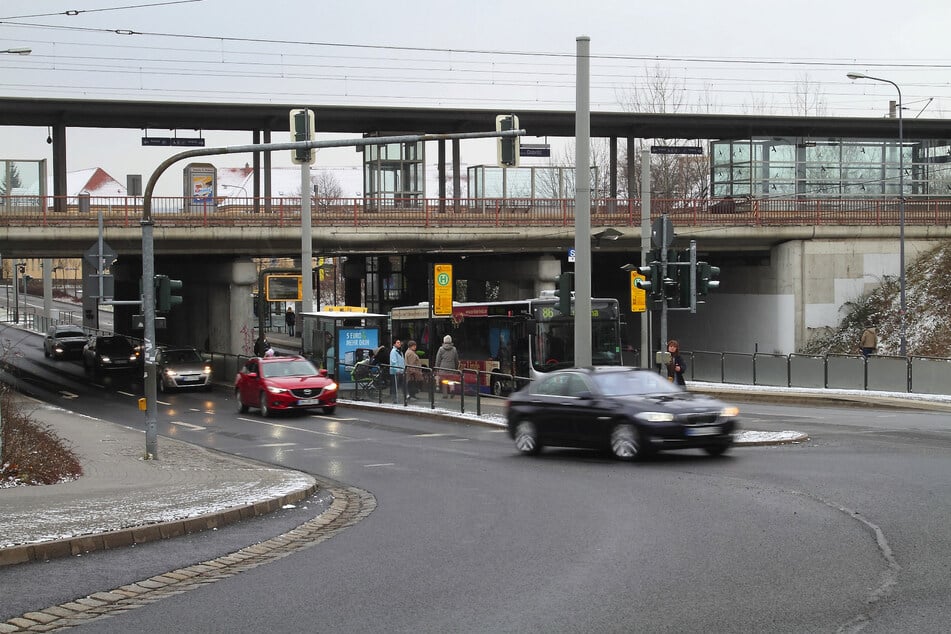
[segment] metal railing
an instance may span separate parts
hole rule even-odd
[[[361,197],[313,200],[312,207],[326,227],[451,227],[574,226],[574,199],[489,198],[450,198],[402,199]],[[666,214],[680,226],[747,226],[754,227],[815,225],[897,226],[900,213],[898,199],[832,199],[771,198],[736,201],[725,207],[719,199],[651,199],[651,218]],[[156,197],[152,199],[152,217],[157,227],[246,226],[293,227],[300,226],[301,197],[257,198],[209,198],[198,202],[186,197]],[[0,196],[0,226],[49,227],[96,227],[100,211],[106,227],[135,227],[141,218],[141,197],[71,197]],[[640,199],[597,198],[592,200],[591,219],[592,226],[640,226]],[[912,226],[951,225],[951,199],[906,200],[905,224]]]
[[[892,355],[872,355],[866,358],[861,355],[830,354],[826,355],[684,351],[682,355],[688,360],[687,380],[729,384],[798,388],[863,390],[934,395],[951,395],[951,358],[910,355],[906,358]],[[481,416],[484,402],[497,402],[505,398],[483,391],[494,379],[505,378],[513,385],[528,384],[531,378],[473,369],[465,368],[456,371],[440,370],[438,374],[458,399],[458,410],[464,413],[468,403],[474,401],[475,412]],[[75,313],[61,313],[58,319],[47,317],[35,306],[21,310],[21,327],[43,334],[54,324],[83,324]],[[206,352],[212,362],[213,374],[219,384],[229,384],[250,356],[218,352]],[[432,369],[427,366],[417,366],[424,376],[421,393],[425,393],[431,408],[436,408],[437,380]],[[400,374],[401,403],[407,405],[407,374]],[[341,386],[341,394],[356,387],[351,380]],[[111,333],[85,329],[90,336]],[[389,365],[380,365],[379,369],[388,371]],[[345,365],[351,373],[354,365]],[[381,389],[377,399],[383,402]],[[140,340],[130,337],[135,344]]]

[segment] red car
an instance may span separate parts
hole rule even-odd
[[[236,376],[235,397],[239,404],[239,411],[244,414],[252,407],[260,408],[262,416],[268,417],[279,411],[321,409],[326,414],[333,414],[337,404],[338,385],[327,374],[326,370],[318,371],[312,363],[304,357],[290,357],[250,358]]]

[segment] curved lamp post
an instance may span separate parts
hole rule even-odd
[[[895,88],[898,94],[897,108],[898,112],[899,164],[899,214],[900,248],[899,256],[900,262],[900,311],[899,315],[900,355],[905,358],[907,351],[907,347],[905,323],[906,307],[905,247],[905,207],[903,153],[903,134],[902,97],[900,87],[893,81],[860,73],[850,72],[846,76],[852,80],[862,79],[890,84]]]

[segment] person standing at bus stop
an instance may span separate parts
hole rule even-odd
[[[288,306],[286,310],[285,317],[285,323],[287,328],[287,332],[288,336],[293,337],[295,336],[295,332],[296,316],[291,306]]]
[[[452,337],[448,334],[443,337],[443,343],[437,352],[435,360],[435,367],[437,374],[437,380],[443,393],[443,399],[450,397],[449,380],[459,380],[462,386],[462,379],[457,372],[460,368],[460,361],[458,352],[453,343]],[[444,374],[440,371],[451,371]]]
[[[397,338],[394,341],[389,357],[390,372],[392,377],[392,401],[395,405],[399,402],[400,384],[403,379],[403,375],[405,367],[405,360],[400,350],[402,345],[401,340]]]

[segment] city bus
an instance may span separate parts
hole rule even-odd
[[[412,339],[417,342],[421,360],[427,364],[432,364],[445,335],[450,335],[458,351],[463,369],[479,370],[479,391],[500,396],[505,395],[526,382],[553,370],[574,366],[574,315],[563,315],[558,308],[558,299],[552,290],[535,299],[503,301],[454,303],[451,316],[432,316],[428,301],[414,306],[394,307],[391,312],[391,324],[393,335],[405,341]],[[621,365],[620,314],[618,300],[611,298],[593,298],[592,303],[592,364],[597,365]],[[475,374],[465,373],[467,390]]]

